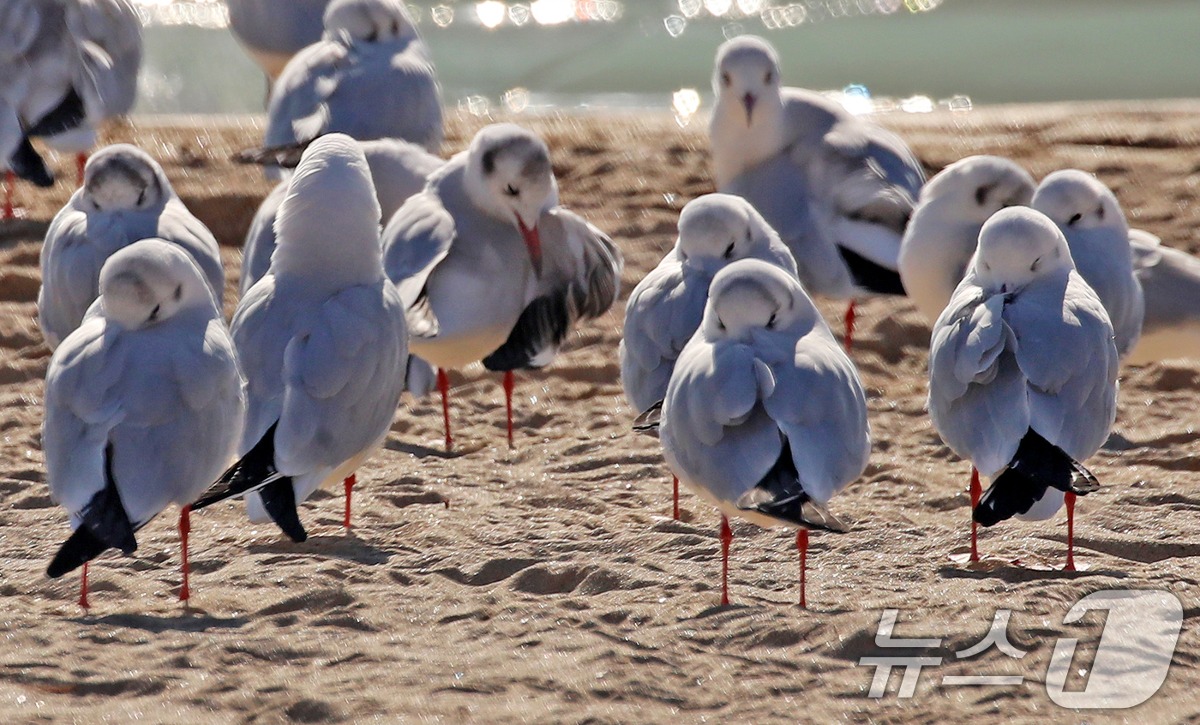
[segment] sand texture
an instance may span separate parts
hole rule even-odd
[[[76,607],[77,579],[48,580],[43,568],[67,532],[64,512],[50,501],[40,445],[43,381],[49,357],[34,319],[41,237],[73,187],[70,160],[59,158],[60,183],[51,190],[17,189],[26,218],[0,226],[0,473],[0,721],[289,722],[927,722],[1163,721],[1200,720],[1200,595],[1199,366],[1179,363],[1124,369],[1116,437],[1089,463],[1104,487],[1079,503],[1076,537],[1081,572],[1061,573],[1066,516],[1039,523],[1009,522],[982,534],[982,552],[1002,560],[969,567],[949,558],[966,551],[968,466],[942,446],[924,410],[928,330],[908,302],[880,299],[859,305],[859,338],[853,354],[868,392],[874,448],[867,472],[830,504],[855,526],[846,536],[812,535],[807,611],[797,607],[797,554],[789,532],[734,524],[730,607],[719,607],[718,517],[713,509],[685,492],[682,522],[670,520],[670,485],[656,440],[633,434],[617,376],[623,307],[580,329],[550,369],[518,376],[516,448],[506,447],[501,380],[477,366],[452,374],[456,449],[444,454],[438,400],[403,401],[384,449],[360,469],[355,528],[343,532],[341,492],[319,493],[300,510],[312,538],[294,545],[270,526],[250,525],[238,505],[222,505],[193,516],[193,607],[180,607],[175,511],[167,512],[141,531],[135,557],[107,554],[92,565],[92,610]],[[984,108],[965,113],[893,114],[880,119],[908,139],[931,173],[973,152],[1009,155],[1040,176],[1064,166],[1094,171],[1115,190],[1132,224],[1154,232],[1172,246],[1200,252],[1200,102]],[[611,234],[626,254],[623,298],[673,243],[678,209],[712,187],[703,122],[681,130],[668,116],[519,117],[546,136],[565,203]],[[1159,694],[1134,711],[1103,713],[1062,710],[1048,700],[1044,682],[1054,643],[1062,634],[1082,640],[1067,689],[1082,689],[1104,613],[1064,626],[1063,615],[1084,594],[1111,588],[1168,589],[1182,600],[1186,620],[1170,673]],[[235,301],[242,235],[268,186],[256,169],[232,165],[229,154],[259,139],[262,121],[182,122],[144,119],[109,129],[104,140],[137,142],[160,159],[184,200],[218,235],[228,268],[227,313]],[[918,654],[945,660],[923,674],[912,699],[896,699],[897,672],[883,701],[867,697],[873,673],[859,658],[889,653],[874,644],[881,611],[900,608],[896,636],[942,638],[941,644]],[[1010,640],[1029,655],[1018,661],[994,649],[965,661],[954,655],[984,637],[997,608],[1011,608]],[[1020,674],[1024,684],[1005,687],[946,687],[943,675]],[[484,119],[451,118],[446,151],[458,151]],[[841,305],[820,303],[835,331],[841,331]]]

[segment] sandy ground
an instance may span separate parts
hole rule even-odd
[[[63,512],[48,499],[39,435],[44,374],[49,359],[34,320],[40,242],[51,217],[72,191],[65,180],[48,192],[19,188],[27,218],[0,226],[0,462],[0,721],[295,722],[356,721],[687,722],[903,721],[1200,720],[1198,597],[1197,393],[1200,367],[1179,363],[1125,370],[1115,442],[1090,462],[1105,487],[1079,505],[1078,559],[1087,569],[1074,574],[991,562],[970,569],[949,557],[966,551],[968,467],[941,445],[924,411],[927,329],[904,301],[875,300],[862,305],[856,360],[868,390],[875,447],[868,471],[832,504],[855,528],[842,537],[812,535],[808,610],[797,607],[797,554],[788,532],[735,525],[730,607],[718,607],[718,518],[712,509],[685,493],[683,521],[670,521],[669,483],[656,442],[629,432],[632,413],[619,393],[617,353],[622,309],[580,330],[548,371],[519,376],[517,448],[505,446],[500,380],[476,367],[453,375],[458,448],[442,453],[440,412],[434,399],[401,404],[385,448],[360,471],[355,529],[340,529],[341,494],[319,494],[300,511],[313,537],[297,546],[226,505],[193,517],[193,607],[176,603],[178,553],[173,511],[142,531],[137,556],[106,555],[92,567],[93,607],[86,615],[76,605],[77,579],[48,580],[42,570],[67,532]],[[1140,105],[1003,107],[958,114],[888,115],[881,120],[908,138],[931,172],[969,153],[1000,153],[1016,158],[1038,176],[1068,165],[1094,171],[1115,189],[1131,221],[1194,253],[1200,248],[1200,102]],[[670,118],[628,115],[604,120],[576,116],[519,119],[546,134],[565,202],[613,235],[626,254],[625,294],[672,244],[678,208],[711,188],[703,124],[680,130]],[[1082,689],[1104,614],[1064,626],[1063,615],[1084,594],[1111,588],[1166,589],[1180,597],[1187,618],[1170,673],[1159,693],[1136,710],[1101,713],[1062,710],[1048,700],[1044,681],[1054,642],[1062,634],[1082,641],[1067,689]],[[267,186],[256,170],[230,165],[229,152],[254,143],[262,125],[253,119],[200,127],[144,120],[109,130],[108,139],[138,142],[160,158],[184,199],[220,238],[230,275],[226,306],[232,309],[242,235]],[[868,698],[873,672],[859,658],[891,654],[873,641],[883,609],[900,609],[896,636],[942,638],[920,655],[944,660],[923,673],[912,699],[898,699],[899,673],[893,673],[885,699]],[[1064,551],[1065,518],[1003,525],[982,535],[985,555],[1058,566]],[[1029,655],[1018,661],[994,649],[965,661],[954,656],[987,633],[997,608],[1011,608],[1010,640]],[[1017,686],[944,687],[946,675],[1023,675]],[[459,150],[483,118],[452,120],[446,151]],[[838,331],[840,306],[822,305]]]

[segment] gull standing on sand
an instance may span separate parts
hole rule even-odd
[[[379,232],[379,210],[367,162],[358,143],[343,134],[329,134],[311,143],[292,177],[275,224],[278,243],[267,274],[243,296],[232,321],[232,334],[247,381],[249,404],[238,460],[194,506],[197,510],[227,498],[245,495],[251,520],[271,519],[295,542],[308,538],[296,507],[320,487],[339,480],[345,483],[345,525],[349,528],[352,474],[385,439],[403,389],[408,335],[400,296],[383,272]]]
[[[87,607],[87,562],[112,547],[130,555],[138,547],[134,533],[173,503],[181,507],[179,525],[182,547],[181,601],[190,598],[187,536],[190,530],[188,506],[232,460],[245,412],[245,395],[232,342],[219,309],[198,266],[180,247],[161,240],[145,239],[114,253],[105,263],[100,276],[100,294],[84,322],[56,349],[47,371],[43,441],[51,497],[69,511],[74,532],[55,556],[46,573],[55,578],[83,565],[80,605]]]
[[[756,210],[741,197],[717,193],[702,196],[689,202],[680,213],[677,244],[634,289],[626,305],[623,339],[620,344],[621,379],[626,398],[637,413],[642,414],[663,401],[677,357],[701,324],[713,276],[732,262],[743,259],[759,259],[777,266],[796,277],[796,264],[789,250]],[[673,482],[673,516],[679,519],[678,482],[676,477]]]
[[[1002,208],[1030,204],[1036,184],[1029,173],[1013,161],[998,156],[971,156],[951,164],[928,181],[922,189],[914,212],[903,236],[899,257],[899,271],[908,297],[931,325],[945,308],[969,267],[976,248],[980,230],[987,219]]]
[[[103,262],[117,251],[143,238],[159,238],[174,244],[190,254],[203,273],[214,297],[220,303],[224,290],[224,273],[216,240],[208,229],[188,211],[173,189],[161,166],[144,151],[122,143],[99,150],[86,165],[84,182],[50,224],[41,253],[42,284],[38,299],[38,319],[48,345],[52,348],[78,325],[99,292],[98,282]]]
[[[1075,268],[1066,239],[1050,219],[1031,209],[1018,207],[999,211],[983,227],[972,266],[934,327],[930,353],[929,410],[936,429],[948,446],[993,482],[979,502],[973,479],[971,561],[978,561],[974,524],[990,526],[1013,516],[1028,520],[1048,520],[1067,502],[1067,570],[1073,570],[1073,521],[1075,497],[1098,489],[1098,481],[1082,464],[1105,443],[1115,418],[1119,361],[1111,323],[1099,298]]]
[[[842,106],[811,91],[781,86],[778,54],[766,40],[752,35],[727,40],[717,51],[713,85],[717,100],[709,126],[717,190],[743,196],[758,209],[793,252],[804,287],[813,294],[851,301],[846,314],[846,345],[852,341],[855,298],[867,294],[905,294],[897,269],[900,241],[925,178],[920,163],[898,136],[850,114]]]
[[[1138,342],[1125,358],[1125,362],[1137,365],[1173,359],[1200,360],[1200,260],[1184,252],[1161,244],[1159,238],[1142,230],[1130,229],[1130,242],[1135,273],[1143,291],[1145,308],[1141,335]]]
[[[544,367],[552,361],[575,323],[605,314],[617,299],[623,262],[620,251],[603,232],[560,205],[547,145],[536,134],[513,124],[493,124],[478,132],[470,145],[431,176],[426,190],[407,200],[383,230],[385,263],[389,277],[395,282],[408,312],[412,351],[438,368],[438,385],[442,394],[446,448],[451,448],[446,370],[481,361],[486,369],[504,372],[508,442],[513,445],[512,400],[513,370]]]
[[[333,0],[324,16],[325,33],[322,40],[304,49],[290,61],[273,87],[264,142],[267,149],[305,143],[328,132],[346,133],[356,139],[403,138],[436,153],[444,139],[440,91],[429,55],[402,0]]]
[[[229,27],[248,54],[262,69],[270,81],[276,80],[288,62],[298,51],[320,40],[324,28],[323,17],[330,0],[226,0],[229,12]]]
[[[1083,171],[1068,169],[1054,172],[1044,178],[1035,192],[1030,206],[1052,219],[1065,236],[1078,272],[1099,297],[1108,313],[1114,329],[1118,353],[1123,357],[1132,350],[1140,336],[1145,308],[1142,288],[1134,274],[1129,229],[1115,195],[1094,176]]]
[[[737,515],[761,526],[796,526],[801,565],[801,605],[806,606],[805,581],[808,529],[844,532],[847,527],[824,508],[832,496],[864,473],[871,447],[865,396],[857,372],[798,281],[780,267],[758,260],[741,260],[726,267],[713,278],[701,327],[679,356],[661,409],[660,436],[667,462],[680,480],[722,512],[722,604],[727,604],[728,549],[733,536],[726,517]]]

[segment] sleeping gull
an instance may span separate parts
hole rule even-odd
[[[1144,310],[1143,290],[1134,274],[1129,229],[1115,195],[1097,177],[1080,170],[1068,169],[1054,172],[1044,178],[1037,188],[1030,205],[1054,221],[1065,236],[1078,272],[1099,297],[1105,308],[1113,325],[1118,353],[1123,357],[1135,346],[1141,333]]]
[[[112,547],[130,555],[137,547],[135,532],[173,503],[181,507],[179,523],[182,547],[181,601],[190,598],[187,540],[190,504],[231,461],[242,427],[246,399],[232,342],[214,298],[194,260],[175,244],[148,238],[118,251],[105,262],[100,277],[100,295],[84,322],[56,349],[47,371],[43,441],[51,497],[69,511],[74,532],[58,551],[46,573],[55,578],[83,565],[80,605],[87,608],[87,562]]]
[[[732,536],[727,517],[737,515],[761,526],[785,525],[798,528],[797,541],[801,563],[801,605],[806,606],[805,579],[808,529],[844,532],[846,527],[824,507],[832,496],[864,472],[871,448],[864,392],[855,369],[799,283],[783,269],[760,260],[748,259],[732,263],[714,277],[700,328],[679,356],[661,410],[660,435],[667,462],[682,482],[722,511],[722,604],[727,604],[728,551]]]
[[[408,313],[413,352],[438,367],[447,449],[452,445],[448,409],[448,379],[444,370],[482,361],[488,370],[504,372],[508,441],[513,444],[512,400],[513,370],[548,366],[577,320],[596,318],[610,309],[617,297],[623,263],[619,250],[603,232],[558,204],[557,186],[546,144],[532,132],[513,124],[494,124],[479,131],[467,150],[458,154],[431,176],[426,190],[408,199],[383,230],[386,270],[398,288]]]
[[[626,305],[623,339],[620,344],[621,379],[626,398],[638,414],[645,412],[663,400],[677,357],[700,326],[713,276],[730,263],[742,259],[758,259],[774,264],[796,277],[796,264],[788,249],[757,211],[742,198],[719,193],[702,196],[688,203],[680,213],[678,239],[675,246],[651,272],[635,287]],[[678,479],[673,479],[673,517],[679,520]]]
[[[42,286],[38,298],[38,319],[48,345],[52,348],[80,324],[85,312],[99,293],[98,280],[102,264],[113,253],[143,238],[161,238],[187,251],[201,269],[218,304],[224,293],[224,274],[217,243],[209,230],[189,212],[172,188],[161,166],[143,150],[122,143],[99,150],[87,163],[84,183],[51,221],[41,253]]]
[[[278,77],[287,63],[298,51],[320,40],[323,30],[323,16],[330,0],[226,0],[229,12],[229,28],[251,57],[260,67],[272,82]]]
[[[951,164],[928,181],[922,189],[912,218],[904,233],[899,256],[899,271],[908,297],[931,325],[945,308],[969,266],[976,247],[980,229],[991,215],[1005,207],[1030,204],[1035,186],[1033,178],[1019,165],[1005,158],[994,156],[971,156]]]
[[[383,138],[403,138],[436,153],[443,139],[440,91],[428,53],[402,0],[333,0],[324,16],[325,33],[323,39],[300,52],[289,63],[273,87],[264,142],[267,149],[305,143],[327,132],[342,132],[360,140]]]
[[[1142,230],[1130,229],[1130,241],[1135,273],[1143,289],[1145,309],[1141,336],[1137,344],[1124,360],[1131,364],[1142,364],[1180,358],[1200,360],[1200,260],[1182,251],[1161,244],[1156,236]]]
[[[1032,209],[1016,207],[997,212],[982,228],[973,264],[934,327],[930,354],[929,411],[940,436],[956,454],[971,461],[977,471],[993,481],[973,512],[971,561],[978,560],[974,524],[990,526],[1015,515],[1028,521],[1052,518],[1066,499],[1068,520],[1067,570],[1073,570],[1073,520],[1075,496],[1090,493],[1099,487],[1095,477],[1082,465],[1107,439],[1115,417],[1119,361],[1109,318],[1100,300],[1075,269],[1066,239],[1050,219]]]
[[[349,526],[352,474],[382,442],[388,431],[403,388],[408,335],[400,296],[384,274],[379,236],[379,209],[364,154],[353,138],[332,133],[311,143],[290,181],[276,221],[277,245],[268,273],[242,297],[233,319],[232,334],[247,379],[249,399],[246,428],[238,451],[241,457],[195,505],[196,510],[233,496],[245,495],[251,520],[271,519],[295,542],[308,538],[297,514],[297,505],[327,483],[343,481],[345,489],[345,525]]]
[[[924,180],[921,165],[898,136],[851,114],[837,103],[804,89],[782,87],[777,51],[766,41],[755,36],[740,36],[726,42],[717,50],[713,87],[718,99],[709,125],[717,190],[746,197],[762,214],[793,252],[803,285],[810,293],[850,301],[846,316],[846,345],[851,345],[856,297],[874,293],[901,295],[905,292],[896,270],[901,238]]]

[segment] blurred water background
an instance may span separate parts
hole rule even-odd
[[[748,32],[764,35],[781,51],[785,84],[845,92],[865,108],[898,106],[910,111],[986,103],[1193,97],[1200,95],[1200,0],[700,0],[524,0],[453,1],[409,3],[437,64],[446,104],[479,113],[501,104],[510,108],[674,108],[684,117],[710,105],[709,77],[714,50],[726,37]],[[143,14],[147,50],[138,113],[238,113],[262,111],[267,82],[226,29],[227,12],[221,0],[134,0]]]

